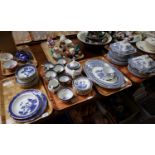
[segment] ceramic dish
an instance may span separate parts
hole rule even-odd
[[[65,59],[61,58],[62,59],[58,59],[57,63],[62,65],[66,65],[67,61]]]
[[[23,91],[15,96],[11,101],[9,105],[8,110],[11,116],[12,117],[16,119],[27,119],[35,115],[39,110],[41,106],[42,102],[42,98],[40,97],[40,93],[36,90],[25,90],[27,91]]]
[[[13,59],[13,55],[9,53],[0,53],[0,61],[7,61]]]
[[[121,41],[114,43],[110,44],[110,48],[112,52],[112,53],[116,53],[119,57],[126,56],[136,53],[137,51],[132,45],[125,40],[126,41]]]
[[[71,83],[71,78],[67,75],[61,75],[59,78],[59,82],[63,85],[67,85]]]
[[[30,88],[38,84],[39,82],[39,78],[37,75],[37,77],[32,80],[33,81],[27,82],[23,82],[22,80],[16,79],[17,85],[18,83],[20,87],[25,88]]]
[[[153,50],[149,49],[146,44],[145,41],[140,41],[136,43],[136,47],[142,51],[146,53],[153,54],[155,54],[155,49]]]
[[[91,42],[93,43],[86,42],[86,38],[88,33],[88,31],[82,31],[78,33],[77,36],[77,37],[82,43],[90,45],[98,45],[96,46],[101,45],[105,45],[111,42],[112,40],[112,36],[111,38],[110,34],[106,33],[105,36],[107,38],[105,42],[99,43],[95,43]]]
[[[58,74],[63,72],[64,70],[64,66],[60,64],[56,64],[53,69],[57,74],[58,72]]]
[[[5,61],[3,64],[3,68],[9,70],[15,70],[18,64],[17,61],[13,60],[7,60],[9,61]]]
[[[98,59],[94,60],[89,60],[85,63],[84,67],[84,71],[89,79],[90,79],[95,83],[102,87],[110,89],[116,89],[121,88],[124,83],[124,77],[122,73],[115,68],[109,64],[108,64],[101,60],[97,60]]]
[[[44,67],[45,72],[46,71],[50,70],[54,68],[54,65],[50,62],[48,62],[43,65]]]
[[[42,98],[42,103],[40,108],[38,112],[38,113],[31,117],[27,119],[21,119],[23,120],[19,119],[14,119],[18,122],[19,122],[23,123],[32,121],[40,117],[45,111],[47,107],[48,102],[46,97],[42,92],[40,97]]]
[[[48,90],[55,93],[55,92],[59,90],[60,86],[59,81],[57,79],[53,79],[49,81],[48,86]]]
[[[28,60],[32,59],[32,56],[30,52],[25,51],[21,50],[22,51],[17,51],[15,55],[15,57],[16,57],[18,61],[25,62],[30,61]]]
[[[57,93],[57,97],[58,96],[60,100],[61,98],[61,100],[66,102],[72,99],[74,95],[72,90],[69,88],[64,88],[60,89]]]
[[[122,62],[115,59],[111,57],[111,56],[108,52],[107,57],[110,61],[112,63],[117,65],[124,66],[128,64],[128,62]]]
[[[15,74],[17,79],[21,79],[20,80],[28,82],[32,80],[36,77],[37,71],[36,67],[34,65],[28,64],[26,65],[24,65],[20,67],[17,69]]]
[[[80,77],[76,78],[73,82],[73,86],[77,94],[82,95],[87,95],[92,89],[92,82],[86,77]]]
[[[57,74],[55,71],[50,70],[46,72],[45,75],[45,79],[50,80],[56,78]]]

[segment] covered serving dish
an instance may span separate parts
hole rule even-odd
[[[78,62],[73,59],[73,61],[72,61],[66,65],[65,70],[67,74],[68,74],[73,78],[74,78],[79,75],[81,74],[82,70],[82,68],[79,62]]]

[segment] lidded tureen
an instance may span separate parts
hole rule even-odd
[[[71,76],[73,78],[81,74],[82,70],[82,68],[79,62],[75,61],[75,59],[74,59],[69,63],[67,64],[65,68],[65,72]]]

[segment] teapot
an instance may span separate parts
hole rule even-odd
[[[82,70],[82,68],[79,62],[75,61],[75,59],[74,59],[69,63],[67,64],[65,68],[65,72],[73,78],[74,78],[79,75],[81,74]]]

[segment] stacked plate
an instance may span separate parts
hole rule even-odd
[[[9,105],[8,110],[10,114],[10,116],[14,119],[19,122],[28,122],[32,121],[36,119],[42,115],[46,109],[47,105],[48,102],[46,97],[43,93],[38,90],[34,89],[29,89],[31,90],[26,90],[21,92],[14,97],[11,101]]]
[[[17,69],[15,74],[16,76],[16,82],[21,86],[25,88],[28,88],[33,86],[37,84],[39,80],[39,79],[36,67],[34,65],[28,64],[26,65],[24,65],[20,67]]]
[[[129,43],[125,40],[123,41],[121,41],[111,44],[110,47],[111,50],[107,53],[109,54],[107,55],[111,62],[118,65],[127,65],[128,63],[128,59],[134,56],[133,55],[135,52],[136,54],[136,49]]]
[[[110,89],[117,89],[123,87],[125,82],[123,74],[118,70],[109,64],[101,60],[95,59],[97,60],[88,60],[84,65],[84,71],[88,78],[98,85],[105,88]]]
[[[144,55],[140,56],[130,59],[128,64],[128,68],[129,72],[130,72],[136,76],[141,78],[145,78],[147,77],[155,74],[155,61],[147,55]]]

